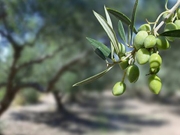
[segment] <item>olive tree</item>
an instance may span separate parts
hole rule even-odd
[[[82,21],[78,20],[86,20],[83,22],[88,22],[88,18],[81,11],[85,11],[89,12],[88,7],[89,4],[85,2],[80,0],[76,1],[71,0],[69,1],[64,0],[60,1],[56,1],[28,0],[27,1],[21,0],[8,1],[2,0],[0,4],[1,5],[0,12],[0,33],[2,38],[1,43],[7,49],[9,54],[5,61],[1,61],[1,73],[0,85],[4,93],[2,100],[0,102],[0,116],[6,111],[11,104],[18,92],[21,90],[31,88],[27,90],[36,90],[40,92],[52,92],[59,105],[62,110],[63,108],[61,104],[60,105],[61,100],[58,96],[61,90],[57,90],[58,88],[56,86],[59,81],[64,74],[68,72],[72,71],[76,69],[79,70],[83,65],[88,64],[83,58],[85,57],[88,58],[88,54],[92,51],[81,52],[84,47],[85,49],[84,40],[79,40],[83,35],[84,31],[88,31],[92,24],[90,23],[87,29],[82,28]],[[68,5],[68,9],[66,8]]]

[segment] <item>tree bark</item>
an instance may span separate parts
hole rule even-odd
[[[57,107],[57,111],[63,112],[67,111],[66,110],[62,102],[62,98],[59,92],[54,90],[52,93],[54,97],[56,104]]]
[[[0,118],[4,112],[8,109],[15,97],[17,92],[18,92],[18,89],[9,89],[11,90],[7,90],[0,104]]]
[[[4,34],[2,31],[3,36],[11,43],[14,51],[13,58],[14,58],[11,66],[9,70],[10,70],[10,73],[9,73],[6,85],[6,89],[5,94],[1,102],[0,103],[0,117],[1,117],[3,113],[7,110],[14,98],[19,89],[15,86],[14,81],[14,79],[17,73],[17,62],[19,59],[20,58],[23,47],[18,45],[18,42],[17,44],[9,33],[8,34]]]

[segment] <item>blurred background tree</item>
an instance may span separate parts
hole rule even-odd
[[[88,44],[85,37],[90,37],[101,40],[105,43],[109,44],[106,36],[101,27],[93,15],[92,10],[99,12],[100,14],[104,14],[103,7],[105,5],[123,12],[129,16],[131,15],[130,6],[132,6],[134,1],[130,0],[97,1],[93,0],[90,1],[86,0],[53,0],[42,1],[44,0],[0,0],[0,32],[1,36],[0,45],[0,61],[0,81],[1,90],[0,115],[9,107],[18,92],[20,91],[20,96],[24,97],[25,102],[28,98],[30,102],[37,102],[39,94],[39,92],[52,92],[56,101],[57,105],[60,110],[64,110],[62,102],[62,98],[65,95],[69,95],[70,99],[75,101],[80,94],[82,90],[92,90],[101,91],[111,87],[117,80],[121,78],[121,72],[118,67],[109,73],[104,77],[95,82],[83,86],[72,88],[72,84],[78,81],[96,73],[104,69],[106,65],[95,55],[92,48]],[[176,90],[179,82],[175,71],[166,77],[167,73],[171,72],[172,67],[176,66],[178,71],[178,62],[173,62],[172,58],[177,58],[177,45],[166,52],[162,53],[164,61],[163,70],[162,74],[165,88],[168,91],[170,89]],[[138,17],[137,24],[144,22],[146,18],[150,21],[154,21],[159,13],[164,10],[164,1],[148,0],[150,1],[141,1],[137,13],[142,15]],[[140,79],[139,83],[136,84],[137,89],[146,87],[145,79]],[[146,68],[143,68],[144,72],[143,77],[145,76]],[[170,75],[174,81],[173,82],[169,79]],[[170,55],[173,50],[173,57],[166,54]],[[130,83],[129,88],[130,90],[132,88]],[[149,6],[149,5],[153,5],[153,9]],[[143,12],[145,8],[147,12]],[[21,92],[21,90],[25,90],[25,92]],[[112,17],[115,21],[114,22],[118,21]],[[113,24],[116,28],[116,23]]]

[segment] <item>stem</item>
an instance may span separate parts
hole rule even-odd
[[[170,12],[169,11],[165,11],[161,13],[156,20],[154,25],[153,29],[155,29],[158,22],[162,15],[163,16],[166,12]]]
[[[166,0],[165,7],[166,10],[169,10],[167,6],[168,4],[168,0]]]
[[[125,71],[122,78],[121,82],[123,82],[123,84],[126,76],[126,71]]]
[[[174,6],[169,10],[169,14],[167,15],[163,21],[161,21],[159,25],[154,29],[154,33],[156,34],[159,29],[164,25],[166,19],[168,19],[176,10],[180,5],[180,0],[178,0]]]

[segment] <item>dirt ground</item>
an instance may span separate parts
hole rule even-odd
[[[178,104],[167,104],[147,102],[139,99],[125,96],[117,97],[112,96],[111,91],[107,91],[101,94],[94,93],[89,97],[84,97],[83,102],[67,104],[66,107],[69,112],[59,113],[55,111],[55,104],[53,99],[51,95],[45,96],[40,103],[36,105],[32,105],[21,107],[12,107],[5,113],[1,119],[0,124],[2,135],[161,135],[180,135],[180,108]]]

